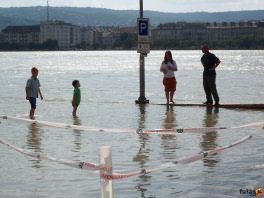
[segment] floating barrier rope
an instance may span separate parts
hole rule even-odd
[[[142,129],[120,128],[105,128],[89,127],[81,125],[74,125],[62,123],[43,121],[34,120],[23,118],[11,116],[1,116],[0,118],[7,120],[21,121],[30,123],[42,126],[54,127],[58,128],[71,129],[84,131],[103,132],[123,133],[127,133],[148,134],[166,134],[187,133],[201,133],[212,132],[218,130],[234,129],[245,128],[260,128],[264,127],[264,121],[262,122],[252,123],[244,125],[232,127],[211,127],[189,128],[184,128],[162,129],[154,129],[148,130]]]
[[[101,167],[95,164],[87,162],[80,161],[76,160],[76,161],[62,159],[58,159],[54,157],[46,155],[39,153],[35,153],[21,148],[17,147],[6,141],[2,139],[0,139],[0,143],[5,145],[12,149],[29,157],[35,158],[38,159],[47,160],[55,162],[69,166],[76,168],[88,170],[93,171],[104,170],[108,170],[112,168],[110,167]]]
[[[52,122],[35,120],[23,118],[11,116],[1,116],[2,119],[10,120],[27,122],[28,123],[35,124],[41,126],[45,126],[59,128],[70,129],[86,131],[105,132],[115,132],[119,133],[124,132],[135,132],[135,130],[134,129],[124,128],[120,129],[116,128],[102,128],[90,127],[79,125],[74,125],[62,123]]]
[[[218,147],[214,149],[206,151],[201,152],[197,154],[187,157],[171,162],[165,163],[155,167],[136,171],[114,173],[110,175],[111,174],[107,174],[101,173],[101,177],[108,180],[113,180],[122,179],[138,175],[144,175],[153,172],[155,172],[174,167],[179,164],[188,164],[199,160],[213,155],[243,143],[250,139],[252,139],[254,135],[255,135],[262,130],[258,130],[253,133],[242,138],[228,145]],[[13,145],[4,140],[0,139],[0,143],[4,144],[20,153],[21,153],[27,156],[39,159],[54,161],[55,162],[66,165],[76,168],[88,170],[92,171],[105,170],[112,170],[112,167],[102,167],[95,164],[86,162],[78,161],[73,161],[61,159],[56,159],[56,158],[41,154],[31,152]],[[264,127],[261,128],[264,129]]]
[[[211,132],[219,130],[233,129],[246,128],[261,128],[264,126],[264,122],[259,122],[257,123],[253,123],[245,125],[238,126],[232,127],[210,127],[192,128],[185,128],[167,129],[162,129],[146,130],[138,129],[142,131],[137,131],[137,133],[145,133],[152,134],[150,133],[163,134],[167,134],[184,133],[202,133]]]
[[[144,175],[148,173],[155,172],[174,167],[179,164],[188,164],[213,155],[227,149],[238,145],[241,144],[250,139],[254,136],[253,135],[249,135],[244,137],[239,140],[232,143],[231,144],[215,148],[215,149],[202,152],[195,155],[194,155],[180,159],[179,160],[167,163],[165,163],[156,167],[147,169],[143,169],[139,171],[128,172],[124,173],[114,173],[111,175],[107,175],[105,174],[101,176],[106,179],[113,180],[122,179],[138,175]]]
[[[264,169],[264,164],[259,164],[261,165],[257,165],[253,168],[256,169]]]

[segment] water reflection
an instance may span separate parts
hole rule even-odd
[[[149,138],[150,138],[148,134],[139,134],[138,136],[140,145],[138,153],[134,156],[133,161],[139,163],[139,167],[141,168],[145,168],[145,165],[148,160],[149,162],[149,155],[150,151],[148,147],[147,149],[147,142],[149,142]],[[148,175],[140,175],[139,178],[139,183],[137,187],[138,191],[142,192],[141,193],[141,197],[144,198],[145,198],[145,193],[147,190],[147,186],[151,185],[150,184],[149,179],[152,177]],[[139,113],[138,124],[138,128],[144,129],[146,128],[145,124],[146,118],[146,105],[138,105],[139,107]]]
[[[73,129],[74,141],[73,140],[74,146],[72,150],[74,152],[79,152],[81,149],[81,132],[82,131],[78,130]],[[73,117],[72,123],[74,124],[72,125],[82,125],[82,122],[79,117]]]
[[[26,141],[27,148],[30,150],[32,150],[37,153],[41,153],[42,150],[41,145],[41,131],[39,127],[35,124],[33,123],[28,125],[28,133],[26,137],[27,138]],[[30,159],[31,162],[32,160],[32,167],[40,168],[41,167],[40,162],[42,160],[38,159]]]
[[[203,125],[206,127],[213,127],[217,125],[218,121],[218,116],[219,108],[215,107],[216,108],[207,106],[206,109],[203,121]],[[217,137],[218,135],[216,131],[212,131],[204,134],[202,136],[201,146],[204,152],[205,151],[210,150],[216,148],[218,145],[216,141],[217,141]],[[218,162],[219,162],[219,159],[216,154],[215,156],[209,157],[203,159],[204,166],[211,167],[215,167]]]
[[[169,129],[177,127],[176,126],[176,116],[174,110],[174,106],[170,105],[167,105],[166,108],[166,110],[164,119],[163,126],[165,129]]]
[[[175,155],[171,155],[175,153],[177,147],[176,144],[176,136],[174,135],[162,135],[161,138],[162,140],[161,145],[163,148],[163,155],[165,159],[175,159]],[[174,106],[170,105],[167,105],[167,108],[165,112],[165,116],[163,122],[163,128],[168,129],[176,128],[177,125],[176,120],[176,115],[174,111]]]
[[[148,134],[140,134],[138,135],[139,139],[140,147],[138,152],[136,156],[132,159],[140,164],[140,168],[143,168],[145,164],[149,159],[149,150],[146,145],[149,139],[150,138]],[[139,115],[138,124],[138,128],[143,129],[145,129],[145,120],[146,114],[145,116],[146,110],[146,105],[139,105]]]

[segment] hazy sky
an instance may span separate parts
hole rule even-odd
[[[144,0],[144,10],[151,10],[167,12],[182,12],[205,11],[213,12],[218,11],[226,11],[249,10],[264,10],[264,0]],[[60,6],[83,7],[94,7],[116,9],[131,9],[135,10],[139,9],[139,0],[49,0],[49,4],[52,6]],[[37,5],[45,6],[47,1],[45,0],[0,0],[0,7],[12,7],[39,6]]]

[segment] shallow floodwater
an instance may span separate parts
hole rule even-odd
[[[165,103],[161,74],[159,68],[165,51],[152,51],[145,60],[146,64],[146,97],[150,100],[150,104],[143,106],[136,105],[134,101],[139,98],[139,55],[133,51],[91,51],[87,52],[72,51],[68,52],[0,52],[0,115],[15,115],[25,117],[29,110],[29,105],[25,98],[25,84],[30,75],[30,68],[36,65],[39,69],[39,78],[44,101],[37,100],[36,120],[41,120],[88,126],[110,128],[139,128],[152,129],[156,128],[223,127],[230,127],[255,122],[264,121],[264,110],[247,110],[194,107],[170,107],[153,104]],[[153,167],[236,141],[245,136],[254,133],[255,129],[232,129],[215,131],[208,133],[200,133],[168,135],[140,135],[132,133],[105,133],[53,128],[6,120],[1,120],[0,129],[0,138],[24,149],[68,160],[81,160],[95,163],[99,162],[98,151],[101,146],[112,146],[114,172],[137,170],[144,168]],[[242,194],[240,190],[264,188],[263,169],[255,169],[256,165],[264,164],[263,144],[264,136],[262,129],[251,140],[210,157],[185,165],[180,165],[161,171],[114,181],[113,185],[114,197],[119,198],[127,197],[131,198],[210,197],[250,197]],[[0,197],[39,197],[44,198],[51,197],[72,198],[101,197],[99,174],[74,168],[53,162],[26,157],[4,145],[0,145]],[[212,51],[223,61],[217,70],[217,86],[221,103],[264,103],[264,51]],[[178,82],[175,103],[200,103],[205,100],[202,84],[202,67],[200,61],[201,51],[171,51],[178,65],[176,76]],[[71,115],[71,101],[73,89],[70,82],[79,78],[81,85],[82,100],[78,110],[79,118],[73,119]]]

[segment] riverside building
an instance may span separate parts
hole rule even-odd
[[[38,44],[40,43],[40,26],[38,25],[34,25],[32,26],[9,26],[2,30],[3,35],[4,34],[6,42],[15,44],[26,45],[31,43]]]
[[[81,43],[81,28],[78,26],[73,25],[70,23],[66,23],[62,21],[49,21],[45,22],[40,23],[40,37],[41,43],[43,43],[49,39],[56,40],[58,41],[59,48],[65,50],[74,48],[77,44]]]
[[[156,28],[152,29],[152,41],[154,42],[167,40],[190,41],[194,45],[200,45],[204,42],[218,42],[216,41],[226,42],[243,38],[247,37],[248,38],[260,39],[264,39],[264,21],[250,21],[248,22],[240,22],[236,23],[234,22],[226,23],[228,22],[216,23],[194,23],[182,22],[162,24],[158,25]]]

